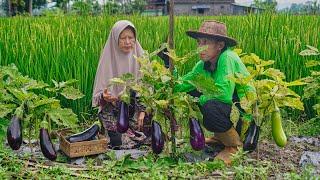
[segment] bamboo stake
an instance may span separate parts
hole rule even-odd
[[[169,49],[174,49],[174,0],[170,0],[169,3],[169,37],[168,39]],[[171,116],[169,116],[170,121],[171,125],[171,134],[172,150],[172,154],[175,158],[176,150],[176,142],[175,138],[176,122],[174,116],[172,112],[170,112]],[[174,65],[173,61],[171,57],[169,57],[169,68],[172,75],[174,70]],[[174,85],[173,80],[171,80],[170,83],[170,84],[173,89]],[[171,100],[170,104],[173,104],[173,101]],[[168,110],[171,111],[171,109]]]

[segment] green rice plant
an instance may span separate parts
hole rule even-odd
[[[62,100],[63,104],[67,105],[79,114],[91,110],[92,89],[99,58],[111,28],[116,21],[122,19],[127,19],[133,22],[137,29],[137,36],[143,48],[150,52],[158,48],[166,40],[168,33],[168,17],[114,16],[76,17],[70,16],[62,17],[26,17],[0,18],[0,66],[15,63],[20,70],[34,79],[50,83],[52,78],[58,81],[65,81],[70,78],[79,80],[78,88],[87,96],[72,103]],[[175,47],[177,55],[182,56],[196,48],[196,41],[186,36],[185,31],[192,29],[198,29],[204,20],[213,19],[225,22],[228,28],[228,35],[237,39],[239,43],[237,47],[246,52],[253,52],[263,59],[275,59],[274,67],[286,73],[287,82],[307,76],[311,73],[305,68],[304,61],[299,55],[301,48],[308,44],[318,47],[320,46],[320,19],[316,16],[302,16],[262,14],[262,15],[234,16],[194,16],[183,16],[175,18]],[[199,59],[196,55],[189,60],[178,73],[182,75],[189,71]],[[313,117],[311,106],[313,99],[306,101],[306,112]],[[300,96],[303,92],[302,87],[295,87],[294,89]]]

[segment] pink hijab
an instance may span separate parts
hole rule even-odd
[[[101,54],[95,78],[93,93],[92,107],[95,107],[99,105],[99,101],[102,93],[103,93],[104,89],[108,87],[110,79],[118,77],[126,73],[130,73],[134,75],[137,80],[139,77],[139,70],[140,66],[138,62],[135,60],[134,56],[142,56],[143,50],[141,46],[136,37],[136,41],[134,49],[130,53],[126,54],[121,51],[118,46],[118,42],[120,34],[126,27],[130,26],[136,30],[134,26],[130,21],[124,20],[120,20],[114,24],[110,33],[102,54]],[[112,95],[118,97],[119,93],[124,89],[119,86],[113,86],[108,88],[108,89]]]

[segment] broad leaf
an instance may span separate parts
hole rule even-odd
[[[15,111],[16,105],[14,104],[0,104],[0,118],[2,118],[6,117],[9,113],[13,112],[14,109]]]
[[[115,84],[125,84],[125,81],[123,79],[119,78],[112,78],[110,81],[110,83]]]
[[[240,113],[238,108],[236,106],[234,102],[232,105],[230,117],[230,119],[233,124],[233,125],[235,128],[240,117]]]
[[[267,61],[261,60],[261,63],[258,65],[262,67],[268,66],[274,64],[274,60],[269,60]]]
[[[302,79],[298,79],[300,80],[296,80],[291,82],[286,82],[285,85],[289,87],[290,86],[297,86],[304,85],[307,83],[302,81],[304,80]]]
[[[35,80],[31,80],[25,87],[26,90],[40,89],[44,88],[48,86],[49,85],[41,81],[39,82]]]
[[[283,73],[278,69],[270,68],[266,70],[262,73],[265,75],[274,79],[274,80],[285,79],[285,77],[284,73]]]
[[[313,60],[309,60],[306,64],[306,67],[310,68],[308,67],[320,66],[320,61]]]
[[[62,93],[61,91],[61,96],[62,94],[65,98],[75,100],[79,99],[85,96],[84,95],[79,89],[76,89],[70,86],[70,87],[63,88]]]
[[[36,95],[35,94],[24,91],[21,88],[20,90],[15,88],[9,87],[5,88],[7,89],[10,94],[11,94],[21,102],[28,100],[29,100],[36,97]]]
[[[73,113],[71,109],[68,109],[58,108],[56,109],[48,109],[47,113],[49,118],[59,126],[69,127],[71,128],[76,127],[77,120],[77,116]]]
[[[303,104],[300,100],[300,98],[284,97],[280,99],[277,99],[276,101],[280,108],[281,107],[285,106],[290,107],[296,109],[302,110],[303,112],[304,108]]]
[[[60,106],[60,101],[54,98],[44,98],[40,99],[37,99],[32,102],[28,104],[30,109],[34,109],[44,107],[42,106],[51,105],[47,107],[50,108],[48,107],[55,108],[61,107]]]
[[[320,53],[314,50],[310,49],[308,49],[301,51],[299,54],[299,55],[304,56],[315,56],[320,54]]]

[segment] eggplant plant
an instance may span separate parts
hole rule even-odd
[[[169,49],[169,53],[168,54],[174,62],[177,71],[173,73],[163,65],[163,63],[152,59],[155,55],[159,53],[162,49],[168,47],[164,44],[160,49],[150,53],[146,53],[141,57],[135,59],[140,62],[141,68],[140,66],[141,79],[135,80],[132,74],[125,74],[122,76],[111,80],[111,86],[120,86],[124,88],[120,95],[122,101],[128,104],[130,103],[130,93],[132,90],[136,92],[139,99],[140,103],[146,107],[147,118],[151,118],[153,122],[156,121],[161,124],[163,133],[170,138],[171,144],[171,153],[174,157],[176,147],[175,140],[175,133],[184,122],[188,123],[188,119],[193,118],[202,121],[202,115],[198,106],[198,99],[184,92],[175,92],[172,84],[180,83],[181,81],[177,75],[177,72],[189,58],[200,52],[203,49],[198,49],[183,57],[177,57],[173,51]],[[206,89],[202,86],[208,86],[207,82],[196,84],[197,80],[195,78],[194,82],[189,82],[195,84],[196,87],[200,89]],[[215,87],[207,89],[217,89]],[[151,134],[154,135],[154,130]],[[153,127],[150,129],[154,129],[154,125]]]
[[[38,134],[40,128],[40,124],[44,122],[48,123],[47,131],[50,132],[52,128],[68,127],[73,128],[76,126],[77,116],[73,113],[71,109],[63,108],[60,103],[60,98],[63,97],[67,99],[74,100],[81,98],[84,96],[79,90],[74,88],[73,85],[78,81],[74,80],[70,80],[65,82],[57,82],[53,80],[53,86],[43,82],[32,79],[27,76],[24,76],[20,73],[15,65],[12,64],[7,66],[0,66],[0,118],[15,119],[17,116],[22,124],[15,122],[14,120],[8,129],[8,140],[9,144],[14,141],[21,143],[20,142],[20,134],[22,138],[22,133],[26,133],[26,137],[29,137],[29,142],[32,137],[39,137]],[[22,131],[19,135],[19,129]],[[14,147],[18,148],[18,145]]]
[[[262,60],[256,55],[252,53],[251,54],[243,53],[241,49],[234,50],[237,52],[250,73],[250,76],[244,77],[238,74],[230,75],[228,78],[239,85],[243,85],[250,84],[255,87],[256,93],[248,92],[250,91],[245,92],[245,97],[240,100],[240,104],[246,113],[252,115],[253,119],[257,125],[259,129],[252,129],[251,134],[263,127],[266,121],[272,120],[272,134],[275,141],[278,146],[282,147],[286,145],[287,139],[282,127],[281,113],[280,108],[289,107],[303,111],[304,107],[300,96],[292,90],[289,87],[305,85],[306,83],[301,79],[290,82],[285,82],[285,74],[278,69],[270,67],[275,62],[272,60]],[[233,113],[231,115],[231,119],[235,120],[239,119],[239,114]],[[242,128],[242,132],[245,132],[248,127],[249,123],[245,123],[247,125]],[[237,108],[234,104],[233,109]],[[248,145],[243,146],[251,146],[254,144]]]
[[[308,77],[304,78],[304,80],[307,84],[304,88],[304,92],[303,99],[306,100],[312,100],[314,104],[312,107],[316,113],[314,114],[316,115],[306,122],[300,127],[300,131],[304,133],[309,131],[308,135],[315,135],[320,134],[320,80],[320,70],[319,72],[320,63],[319,59],[320,55],[320,51],[316,48],[312,46],[307,45],[307,49],[304,50],[299,53],[300,55],[305,57],[309,59],[312,58],[312,60],[309,60],[305,63],[306,67],[310,69],[310,74]],[[311,132],[309,127],[313,127]]]
[[[305,99],[309,99],[314,98],[315,100],[315,104],[313,107],[317,114],[315,118],[319,118],[320,114],[320,71],[318,70],[320,66],[320,62],[319,59],[317,60],[310,60],[306,62],[306,66],[309,68],[313,68],[314,69],[310,69],[311,75],[305,78],[304,79],[304,80],[307,84],[304,89],[304,94],[303,98]],[[320,51],[317,48],[307,45],[308,48],[300,52],[301,57],[302,56],[307,56],[318,57],[318,59],[320,55]]]

